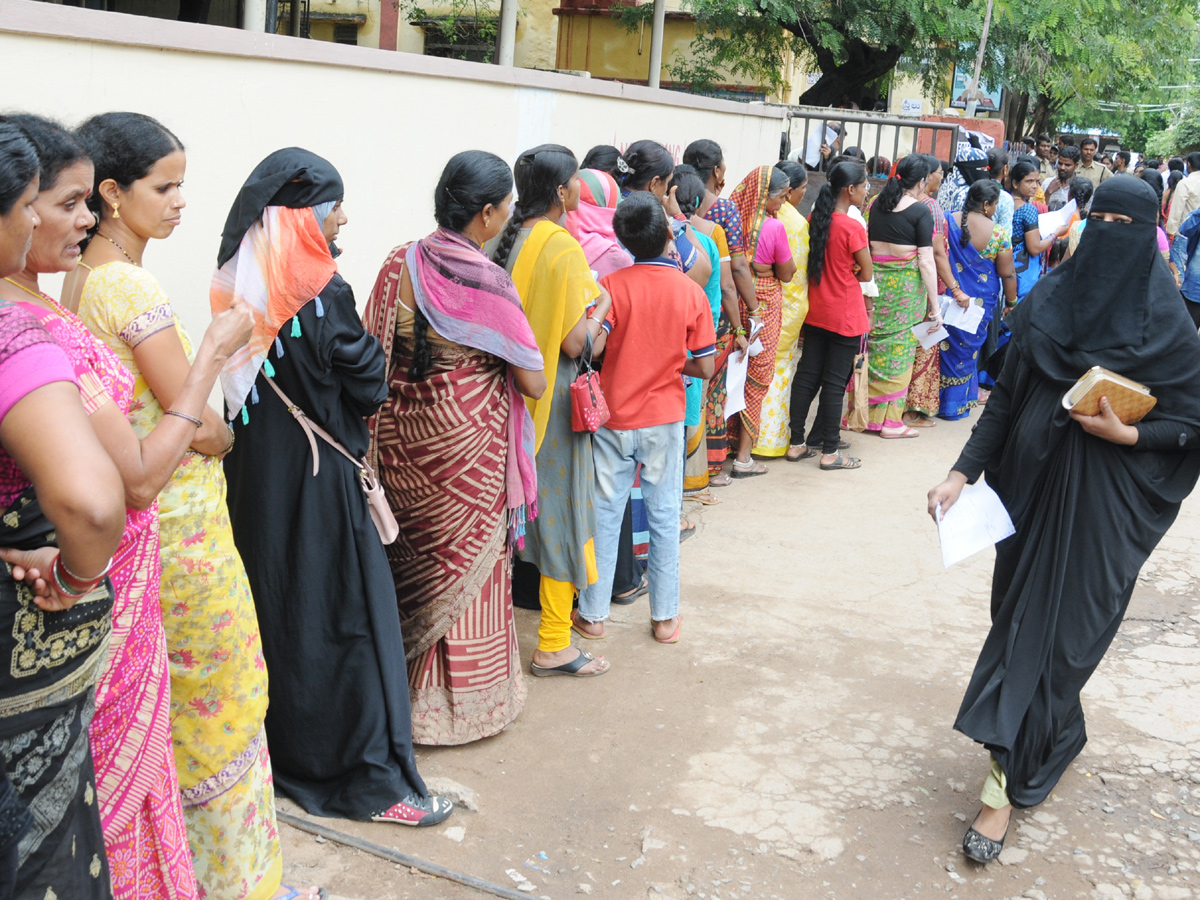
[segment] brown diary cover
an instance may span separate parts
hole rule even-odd
[[[1114,412],[1125,425],[1139,422],[1156,404],[1156,400],[1145,386],[1097,365],[1086,372],[1064,396],[1062,403],[1067,410],[1073,410],[1085,415],[1098,415],[1100,398],[1106,396]]]

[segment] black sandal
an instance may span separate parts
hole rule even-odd
[[[587,651],[580,648],[580,654],[574,659],[561,665],[553,667],[543,667],[531,661],[531,671],[534,676],[541,677],[559,676],[586,677],[594,677],[602,675],[610,671],[608,666],[587,674],[580,671],[596,658]]]
[[[735,479],[741,479],[761,476],[769,473],[769,469],[753,459],[745,466],[735,459],[730,472],[731,477]]]
[[[861,468],[861,460],[857,458],[844,456],[839,449],[836,455],[834,462],[828,464],[823,462],[819,464],[820,469],[825,470],[837,470],[844,469],[851,470]]]
[[[821,454],[817,450],[805,444],[803,445],[790,445],[788,451],[794,446],[805,446],[805,451],[801,454],[797,456],[790,456],[786,450],[784,456],[787,461],[794,462],[812,458]]]
[[[998,858],[1002,852],[1009,827],[1011,827],[1011,815],[1009,825],[1006,829],[1005,835],[998,841],[988,838],[974,829],[974,822],[968,829],[963,840],[962,847],[964,855],[977,863],[985,864]]]
[[[629,605],[635,603],[638,598],[644,594],[649,593],[648,577],[643,573],[639,586],[632,592],[621,595],[614,594],[611,598],[612,603],[620,605]]]

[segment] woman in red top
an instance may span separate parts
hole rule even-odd
[[[810,252],[808,260],[809,311],[801,332],[804,350],[792,388],[790,408],[792,442],[785,455],[791,462],[819,455],[821,469],[859,469],[861,460],[840,453],[839,423],[842,402],[855,357],[870,326],[870,312],[858,283],[872,280],[873,272],[866,230],[847,214],[850,206],[862,206],[869,188],[865,166],[852,162],[840,162],[832,168],[810,215]],[[821,451],[807,446],[804,429],[810,407],[819,390],[821,395],[811,436],[822,443]]]

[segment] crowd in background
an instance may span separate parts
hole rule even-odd
[[[434,191],[436,229],[397,246],[384,261],[361,316],[336,264],[343,181],[334,164],[300,147],[273,152],[250,173],[230,210],[214,262],[211,325],[194,345],[144,258],[150,241],[169,238],[182,219],[186,148],[163,123],[136,113],[106,113],[69,130],[28,114],[0,118],[0,548],[12,576],[0,581],[0,657],[14,662],[0,680],[0,897],[277,898],[324,895],[283,886],[274,789],[318,815],[426,826],[450,816],[451,803],[429,793],[414,763],[413,744],[455,745],[495,735],[521,714],[527,695],[513,616],[514,582],[525,581],[541,612],[531,674],[590,678],[610,671],[610,661],[571,641],[602,642],[612,607],[648,596],[648,633],[662,645],[682,640],[679,545],[695,531],[686,504],[716,504],[734,480],[770,475],[763,459],[814,460],[824,472],[860,468],[844,434],[908,440],[987,401],[1012,339],[1004,319],[1049,271],[1077,250],[1095,187],[1111,177],[1093,142],[1035,156],[966,146],[953,164],[918,153],[894,162],[832,147],[750,170],[728,191],[725,155],[715,140],[694,140],[677,160],[654,140],[575,153],[553,143],[523,151],[512,167],[494,154],[468,150],[449,160]],[[1147,163],[1185,295],[1200,299],[1198,175],[1164,179]],[[1073,200],[1077,217],[1044,236],[1037,216]],[[43,292],[40,277],[66,273],[59,299]],[[970,328],[945,322],[954,307],[979,313]],[[224,417],[205,403],[218,378],[226,401]],[[801,214],[813,171],[822,176],[808,218]]]

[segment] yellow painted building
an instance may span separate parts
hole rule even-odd
[[[564,0],[553,12],[558,21],[555,69],[572,71],[586,71],[595,77],[631,83],[648,82],[651,35],[650,22],[645,20],[633,33],[613,13],[621,5],[610,0]],[[671,68],[678,60],[687,58],[691,52],[690,46],[696,35],[695,18],[683,9],[681,0],[667,0],[660,82],[665,88],[674,85]],[[736,99],[781,101],[790,102],[793,98],[773,94],[749,79],[728,76],[717,88],[719,93]],[[784,78],[791,82],[790,64]]]

